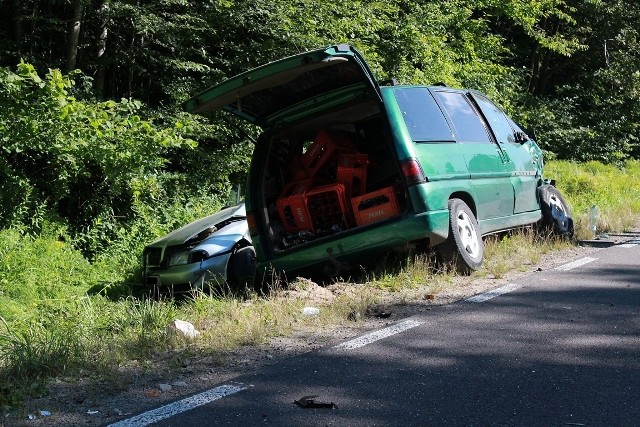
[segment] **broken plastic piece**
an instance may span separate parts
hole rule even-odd
[[[313,316],[318,315],[320,311],[319,308],[313,307],[304,307],[303,311],[303,315],[308,316]]]
[[[332,402],[326,403],[328,402],[321,402],[314,400],[318,395],[312,395],[310,396],[305,396],[293,402],[297,405],[306,408],[337,408],[336,404]]]

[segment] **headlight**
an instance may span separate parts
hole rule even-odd
[[[188,251],[185,251],[181,252],[177,252],[173,254],[172,255],[170,259],[169,266],[174,266],[188,264],[189,260],[189,256],[190,252]]]

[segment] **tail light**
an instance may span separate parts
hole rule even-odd
[[[401,162],[402,173],[408,186],[410,186],[426,182],[426,178],[424,174],[423,170],[418,160],[414,158],[410,158],[405,160]]]

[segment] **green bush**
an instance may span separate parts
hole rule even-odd
[[[93,285],[98,279],[98,272],[65,238],[63,234],[55,234],[50,230],[38,237],[25,236],[15,229],[0,230],[0,316],[7,320],[15,320],[26,317],[40,305],[59,300],[65,301],[84,294],[88,286]]]

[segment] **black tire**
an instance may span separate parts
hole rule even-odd
[[[479,231],[479,226],[474,214],[465,202],[459,199],[451,199],[449,202],[449,235],[445,243],[442,244],[440,252],[444,260],[453,264],[460,273],[467,274],[480,268],[482,264],[484,255],[484,248],[482,238]]]
[[[552,185],[539,186],[539,193],[542,216],[541,224],[544,231],[558,236],[570,238],[574,235],[574,229],[573,220],[568,205],[558,190]]]
[[[227,281],[231,289],[238,290],[253,289],[256,271],[256,254],[254,248],[250,246],[240,248],[234,252],[229,261],[227,276]]]

